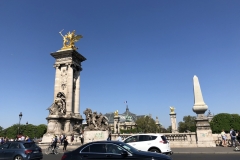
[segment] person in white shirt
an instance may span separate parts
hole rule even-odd
[[[119,133],[118,136],[117,141],[123,142],[122,141],[122,139]]]
[[[25,137],[23,135],[21,138],[21,141],[25,141]]]
[[[226,134],[223,129],[221,133],[222,141],[222,146],[227,147],[226,142]]]

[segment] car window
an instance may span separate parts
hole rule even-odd
[[[89,152],[90,151],[90,147],[88,146],[84,148],[81,152]]]
[[[23,143],[24,148],[31,148],[36,147],[38,146],[34,143]]]
[[[148,135],[140,135],[139,137],[139,141],[147,141],[151,140],[151,137]]]
[[[163,141],[167,141],[167,138],[165,136],[161,136],[161,137]]]
[[[137,136],[134,136],[130,137],[124,141],[126,143],[137,142]]]
[[[117,154],[121,154],[123,150],[124,149],[119,146],[114,144],[106,144],[106,152],[109,153]]]
[[[128,144],[124,143],[120,143],[122,144],[118,144],[126,150],[132,153],[134,153],[138,152],[138,150]]]
[[[81,152],[89,152],[102,153],[106,153],[106,145],[104,144],[92,144],[84,148]]]
[[[11,149],[20,149],[21,148],[19,144],[20,143],[11,143],[10,147],[8,148]]]
[[[7,144],[0,145],[0,148],[3,149],[7,149],[10,144],[11,143],[5,143]]]

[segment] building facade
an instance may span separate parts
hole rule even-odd
[[[130,130],[136,128],[137,128],[137,127],[136,123],[135,123],[137,119],[143,117],[147,115],[144,115],[137,115],[131,112],[130,111],[128,105],[126,105],[126,111],[124,113],[120,114],[118,114],[120,118],[119,123],[120,130]],[[105,113],[107,114],[103,115],[107,117],[109,121],[108,122],[110,127],[113,132],[114,128],[114,113],[112,112],[110,113]],[[155,120],[157,125],[160,125],[158,118],[156,118],[156,120]],[[149,116],[151,117],[151,115],[148,115]]]

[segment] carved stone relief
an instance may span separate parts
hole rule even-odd
[[[67,71],[67,67],[62,67],[61,72],[61,87],[63,91],[66,87],[67,85],[67,77],[68,79]]]
[[[63,58],[60,58],[56,59],[56,62],[59,62],[68,60],[72,60],[72,57],[67,57]]]
[[[99,114],[96,113],[98,112],[92,112],[92,110],[88,108],[84,111],[84,113],[86,117],[86,119],[87,125],[85,130],[103,130],[101,131],[109,130],[108,122],[108,118],[107,117],[102,115],[101,113]]]
[[[66,113],[66,97],[64,93],[63,92],[59,92],[56,97],[53,104],[48,108],[50,116],[51,115],[65,115]]]

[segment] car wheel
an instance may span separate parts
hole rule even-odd
[[[19,156],[19,155],[15,157],[14,160],[23,160],[22,156]]]
[[[157,149],[154,148],[149,150],[151,152],[155,152],[159,153],[161,152]]]

